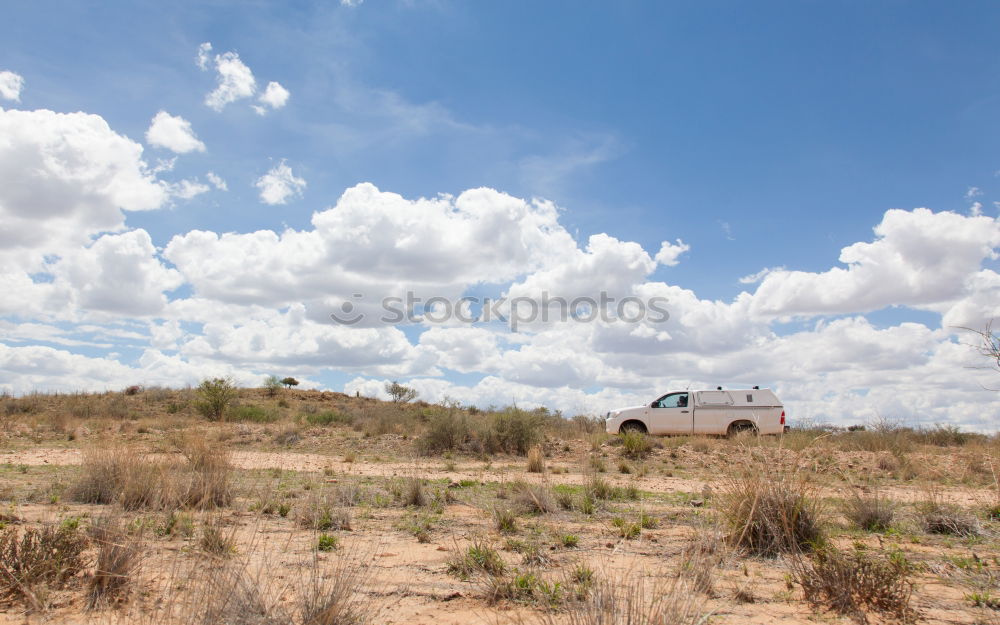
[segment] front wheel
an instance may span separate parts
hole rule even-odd
[[[643,423],[636,421],[630,421],[621,425],[619,429],[620,433],[624,434],[632,432],[643,434],[647,434],[647,428]]]

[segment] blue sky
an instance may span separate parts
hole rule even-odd
[[[247,382],[273,370],[292,371],[319,386],[376,393],[384,378],[405,378],[431,400],[447,394],[471,403],[496,403],[505,397],[594,413],[676,383],[766,383],[787,391],[800,414],[835,421],[857,421],[888,411],[913,421],[955,421],[981,428],[1000,411],[987,371],[970,381],[955,324],[981,327],[1000,312],[996,228],[999,58],[993,42],[1000,15],[995,3],[841,2],[473,2],[368,0],[353,5],[329,2],[7,3],[0,13],[11,27],[0,42],[0,69],[22,78],[16,97],[0,101],[6,111],[86,112],[143,150],[133,163],[86,149],[93,171],[132,167],[165,194],[136,209],[109,195],[106,211],[124,210],[114,228],[80,220],[73,242],[38,225],[48,242],[31,248],[40,260],[28,267],[23,245],[3,273],[21,305],[6,310],[8,348],[48,347],[56,352],[6,352],[9,363],[29,355],[89,370],[67,382],[42,365],[32,377],[12,372],[7,386],[18,392],[67,384],[102,389],[136,383],[183,383],[221,372]],[[413,326],[367,339],[317,326],[300,335],[289,331],[299,305],[311,324],[321,324],[323,310],[369,284],[372,297],[421,278],[398,267],[426,269],[427,282],[444,294],[528,292],[539,285],[571,284],[590,293],[610,284],[626,293],[663,292],[676,303],[673,324],[656,348],[636,347],[615,333],[557,325],[514,335],[485,329]],[[468,260],[493,242],[468,236],[447,219],[413,236],[418,250],[433,250],[458,237],[453,257],[397,255],[407,224],[391,206],[373,228],[399,227],[391,240],[334,246],[348,226],[373,215],[368,208],[337,205],[339,197],[364,182],[408,202],[485,187],[520,201],[554,238],[525,246],[525,262],[505,269]],[[330,273],[352,277],[284,285],[260,276],[322,273],[279,242],[266,264],[249,249],[273,244],[242,240],[222,249],[190,232],[282,233],[288,227],[323,242]],[[102,235],[109,249],[143,247],[144,270],[128,276],[109,271],[70,276],[71,250],[95,258]],[[218,82],[218,58],[232,51],[255,80],[254,94],[213,109],[205,101]],[[183,120],[205,149],[180,152],[146,135],[158,111]],[[107,302],[94,293],[128,290],[131,280],[162,286],[160,307]],[[920,378],[972,383],[962,408],[927,401]],[[98,328],[128,328],[145,337],[177,327],[172,341],[132,338],[94,346],[65,344]],[[300,184],[271,204],[255,183],[284,164]],[[25,144],[8,144],[1,175],[24,182],[24,150],[48,151],[26,132]],[[291,94],[261,116],[252,107],[272,80]],[[816,351],[847,343],[856,348],[837,364],[816,367]],[[269,345],[259,360],[230,344],[251,334]],[[15,196],[0,196],[0,218],[28,213]],[[832,412],[816,396],[834,385],[846,404]],[[330,210],[339,231],[314,231],[313,214]],[[212,308],[225,307],[225,329],[204,329]],[[518,220],[502,221],[501,231],[527,241]],[[557,217],[540,216],[535,198],[559,206]],[[871,355],[889,353],[907,363],[874,365]],[[54,284],[52,292],[26,285],[21,274]],[[195,63],[200,44],[211,43],[205,71]],[[662,242],[686,248],[656,262]],[[77,120],[62,116],[57,133],[73,133]],[[176,186],[183,180],[205,188],[191,197]],[[607,234],[606,258],[587,246]],[[281,342],[306,343],[319,338],[314,354]],[[450,263],[471,265],[467,274],[438,270]],[[338,347],[325,363],[320,355],[327,339]],[[48,124],[37,114],[10,123]],[[225,181],[225,190],[208,183],[208,171]],[[755,283],[739,278],[778,268]],[[359,349],[385,358],[357,358]]]

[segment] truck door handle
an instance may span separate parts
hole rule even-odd
[[[689,410],[682,410],[681,413],[689,413]]]

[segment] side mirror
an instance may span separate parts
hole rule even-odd
[[[655,408],[659,407],[659,402],[657,401],[653,401],[650,405],[651,408]]]

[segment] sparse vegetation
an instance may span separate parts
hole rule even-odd
[[[207,422],[194,408],[199,390],[146,387],[136,394],[33,395],[3,423],[9,461],[0,470],[0,532],[74,532],[83,543],[75,573],[58,581],[39,581],[3,598],[6,611],[40,612],[41,619],[100,620],[108,607],[121,622],[204,623],[364,623],[372,610],[389,609],[392,621],[411,617],[416,605],[463,598],[453,610],[514,614],[524,622],[601,623],[650,618],[692,624],[705,615],[700,603],[709,597],[717,614],[761,615],[772,608],[804,621],[817,608],[860,620],[913,620],[915,611],[890,605],[917,583],[943,619],[993,621],[1000,598],[995,550],[1000,513],[994,515],[997,440],[948,427],[912,428],[874,422],[854,431],[832,428],[796,429],[781,438],[636,437],[602,434],[599,420],[569,419],[548,411],[407,402],[394,403],[313,390],[282,390],[271,400],[267,388],[237,389],[223,419]],[[654,603],[680,601],[679,612]],[[0,416],[14,398],[0,396]],[[373,553],[357,553],[360,544],[374,545]],[[410,595],[393,585],[405,577]]]

